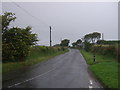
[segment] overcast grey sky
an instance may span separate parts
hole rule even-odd
[[[49,45],[49,26],[52,26],[52,43],[53,45],[59,43],[61,39],[69,39],[71,43],[77,40],[78,39],[82,38],[85,34],[97,31],[97,32],[104,33],[104,39],[107,40],[114,40],[118,39],[118,6],[117,2],[55,2],[22,2],[20,3],[16,2],[17,4],[26,10],[34,16],[40,19],[38,20],[32,17],[26,13],[14,3],[12,2],[6,2],[2,3],[2,7],[3,13],[7,11],[7,12],[11,12],[15,13],[17,18],[15,22],[10,25],[13,26],[25,27],[29,25],[33,27],[32,30],[34,33],[38,34],[39,42],[40,45]]]

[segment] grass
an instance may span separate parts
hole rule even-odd
[[[98,55],[97,53],[96,58],[96,62],[93,62],[93,54],[89,52],[84,51],[86,50],[81,50],[81,52],[84,57],[86,61],[90,66],[89,69],[90,67],[90,69],[94,74],[106,88],[118,88],[118,64],[120,67],[120,64],[114,60],[116,60],[116,59],[110,56],[108,56]]]
[[[2,66],[2,71],[5,75],[5,73],[9,73],[9,72],[18,70],[22,68],[28,67],[35,64],[40,63],[40,62],[48,60],[56,56],[64,53],[68,51],[67,49],[63,51],[62,50],[53,52],[50,53],[49,51],[46,53],[40,53],[42,52],[38,53],[38,51],[36,51],[32,52],[30,56],[28,57],[27,58],[25,61],[17,62],[13,62],[3,63]]]

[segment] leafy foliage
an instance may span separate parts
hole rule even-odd
[[[62,54],[68,51],[67,47],[66,49],[65,47],[64,50],[62,48],[64,47],[54,47],[40,46],[33,46],[31,47],[30,48],[30,53],[27,57],[25,61],[17,62],[11,62],[3,63],[2,65],[3,69],[2,72],[3,74],[8,73],[14,71],[18,71],[22,68],[28,67],[35,64],[39,63],[43,61],[49,60],[54,57],[58,55]]]
[[[15,20],[16,18],[13,13],[6,13],[8,12],[4,13],[4,15],[2,15],[2,42],[3,40],[2,48],[2,52],[3,62],[10,61],[18,61],[25,60],[25,59],[29,53],[30,46],[35,45],[38,40],[37,39],[36,34],[32,34],[31,27],[29,26],[25,28],[20,28],[16,27],[8,28],[10,24],[10,22]]]
[[[60,47],[60,44],[55,44],[54,46],[56,47]]]
[[[3,16],[2,14],[2,33],[6,32],[6,30],[7,32],[9,28],[7,27],[9,26],[11,21],[15,21],[16,17],[15,18],[15,13],[7,12],[5,12]]]
[[[73,42],[72,45],[74,47],[76,47],[76,42]]]
[[[76,41],[77,45],[82,43],[82,41],[83,40],[79,39]]]
[[[90,67],[89,67],[97,78],[99,79],[102,84],[103,82],[104,87],[109,88],[113,88],[111,89],[115,88],[117,89],[119,84],[118,81],[119,80],[118,77],[118,72],[119,74],[118,68],[120,64],[118,64],[115,60],[115,58],[111,58],[113,57],[97,54],[96,57],[96,62],[93,62],[93,53],[89,52],[84,51],[86,50],[81,50],[81,52],[83,55],[88,64],[90,64]]]
[[[116,58],[116,61],[117,59],[120,63],[119,59],[120,57],[120,47],[119,49],[120,45],[95,45],[91,47],[91,52],[94,52],[102,55],[109,56],[115,58]]]
[[[100,41],[101,35],[101,34],[97,32],[92,32],[94,33],[87,34],[84,36],[85,37],[81,39],[84,41],[84,47],[86,48],[83,48],[87,51],[90,51],[91,46],[97,42],[99,39]]]
[[[67,50],[67,48],[61,47],[54,47],[40,46],[34,46],[30,48],[30,52],[31,51],[29,56],[28,57],[32,56],[36,55],[34,56],[38,55],[40,56],[38,57],[48,55],[61,51]],[[34,52],[35,52],[35,53],[34,54]]]
[[[71,40],[65,39],[63,41],[62,39],[60,46],[68,46],[70,41]]]
[[[80,47],[80,46],[82,42],[81,38],[80,40],[79,38],[77,41],[72,43],[72,46],[75,47]]]
[[[97,44],[101,44],[104,45],[102,44],[107,45],[111,45],[116,44],[120,44],[120,40],[115,40],[109,41],[103,40],[99,40],[98,39]]]
[[[92,44],[88,42],[84,42],[85,48],[84,48],[87,52],[90,51]]]
[[[101,34],[97,32],[92,32],[94,33],[86,34],[84,37],[85,42],[87,42],[92,43],[90,42],[94,43],[98,41],[96,40],[98,40],[101,38]]]

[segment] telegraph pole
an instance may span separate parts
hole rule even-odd
[[[104,34],[102,32],[102,40],[104,40]]]
[[[52,46],[51,43],[52,42],[51,37],[51,25],[50,28],[50,48]]]

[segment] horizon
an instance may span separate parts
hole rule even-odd
[[[38,35],[38,39],[40,40],[38,44],[42,45],[49,46],[49,26],[52,26],[52,45],[58,44],[64,39],[69,39],[71,43],[77,41],[77,40],[82,38],[85,35],[89,33],[94,32],[104,33],[104,40],[119,40],[118,37],[118,9],[117,2],[78,2],[80,3],[74,2],[38,2],[40,3],[34,2],[3,2],[2,4],[3,6],[2,11],[3,9],[2,13],[11,11],[9,12],[15,13],[16,18],[15,22],[12,22],[10,26],[12,27],[14,26],[18,26],[24,28],[29,25],[32,26],[32,31]],[[28,13],[32,14],[31,15],[29,15],[22,9],[25,9]],[[35,20],[36,17],[36,19],[38,18],[40,20]],[[32,15],[34,16],[35,18],[32,17]],[[40,12],[36,11],[39,10]]]

